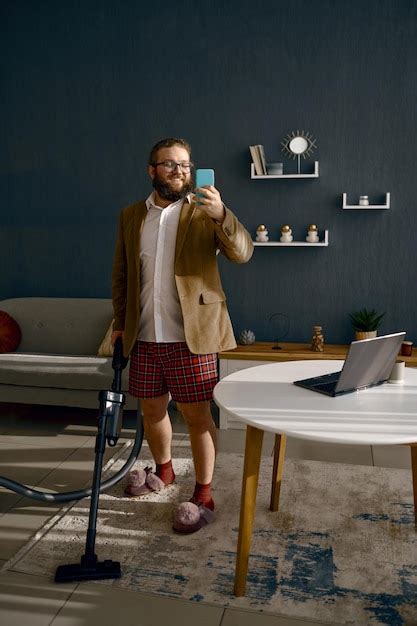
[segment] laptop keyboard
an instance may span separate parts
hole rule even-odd
[[[317,391],[322,391],[330,395],[334,394],[341,372],[332,373],[323,375],[295,382],[295,384],[299,384],[303,387],[309,389]]]
[[[319,389],[325,391],[330,391],[328,392],[334,391],[335,387],[336,387],[337,381],[332,381],[334,382],[322,383],[315,385],[314,386],[315,389]]]

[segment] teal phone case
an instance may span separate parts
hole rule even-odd
[[[196,169],[196,187],[202,187],[208,185],[214,186],[214,169]]]
[[[205,186],[210,185],[214,186],[214,169],[196,169],[196,179],[195,177],[196,184],[196,188]],[[197,197],[201,197],[201,194],[197,194]]]

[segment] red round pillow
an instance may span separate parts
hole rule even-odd
[[[17,349],[21,341],[21,337],[22,337],[20,328],[17,322],[5,311],[0,311],[0,353],[4,353],[11,352]]]

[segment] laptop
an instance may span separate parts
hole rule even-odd
[[[373,338],[355,341],[351,343],[345,362],[341,371],[293,382],[295,385],[333,397],[385,383],[389,377],[399,352],[401,344],[405,336],[405,331]]]

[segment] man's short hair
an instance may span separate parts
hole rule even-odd
[[[173,137],[163,139],[156,143],[151,150],[148,163],[152,165],[157,162],[157,155],[159,150],[163,148],[168,148],[173,146],[178,145],[182,147],[187,150],[190,160],[191,158],[191,147],[189,143],[185,140],[181,138],[171,138]]]

